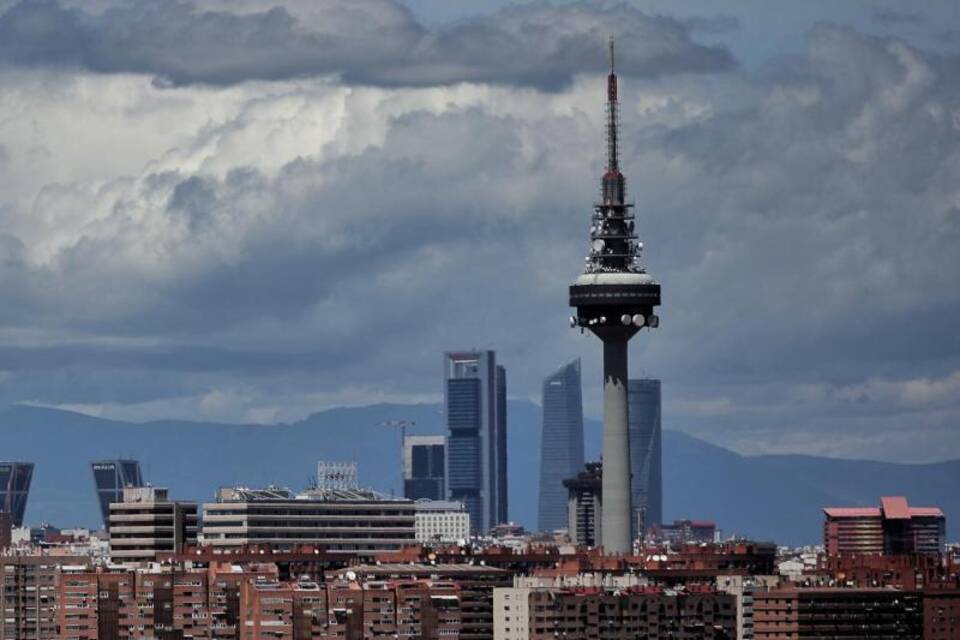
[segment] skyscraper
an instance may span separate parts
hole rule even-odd
[[[506,373],[503,367],[496,364],[495,352],[491,350],[461,352],[444,353],[445,403],[448,430],[446,475],[448,498],[466,504],[474,532],[485,532],[497,524],[507,521],[506,428]]]
[[[577,312],[570,318],[571,326],[592,331],[603,343],[604,394],[602,543],[607,553],[628,553],[631,549],[633,511],[631,507],[627,388],[628,370],[628,341],[644,327],[656,328],[660,321],[653,311],[660,303],[661,286],[640,264],[642,245],[635,232],[635,222],[631,204],[627,202],[625,179],[619,168],[618,141],[618,78],[614,71],[614,45],[610,39],[610,72],[607,78],[607,166],[601,182],[601,201],[594,206],[590,230],[590,248],[583,273],[569,288],[569,303]]]
[[[409,436],[404,438],[403,461],[404,497],[415,500],[424,498],[432,500],[445,500],[446,496],[445,474],[446,440],[445,436]]]
[[[567,526],[567,509],[568,493],[563,484],[563,480],[575,476],[584,466],[584,449],[580,360],[576,359],[563,366],[544,380],[542,391],[542,404],[543,408],[540,471],[538,529],[542,531],[552,531]]]
[[[23,462],[0,462],[0,510],[9,514],[13,527],[22,527],[34,467],[33,463]]]
[[[631,496],[634,513],[632,534],[635,539],[652,526],[662,524],[662,514],[661,384],[657,379],[635,379],[628,382],[628,406],[631,475]]]
[[[110,503],[123,501],[123,488],[136,488],[144,486],[139,462],[135,460],[104,460],[102,461],[94,461],[91,465],[98,499],[105,530],[109,530]]]

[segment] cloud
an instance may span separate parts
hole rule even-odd
[[[710,72],[731,69],[734,63],[727,49],[694,44],[684,24],[669,18],[648,16],[624,4],[576,3],[561,7],[537,4],[506,8],[492,16],[469,20],[431,32],[394,0],[332,0],[291,2],[286,6],[268,4],[137,0],[107,5],[98,11],[65,5],[53,0],[24,0],[0,15],[0,60],[12,65],[74,67],[104,73],[133,72],[154,75],[159,86],[199,83],[226,85],[249,80],[277,80],[337,73],[347,82],[391,86],[426,86],[459,82],[489,82],[532,85],[554,89],[567,85],[575,74],[604,68],[606,37],[613,32],[622,38],[621,68],[624,73],[648,76],[687,72]]]
[[[884,9],[879,9],[874,12],[873,17],[874,21],[883,25],[888,26],[903,24],[922,24],[927,21],[927,17],[921,12],[906,12]]]
[[[592,414],[598,412],[599,344],[566,328],[566,289],[584,255],[590,208],[603,160],[603,73],[575,75],[562,89],[541,78],[533,88],[489,76],[478,82],[467,55],[462,69],[435,86],[379,86],[326,78],[157,87],[146,75],[17,66],[0,71],[0,135],[9,160],[0,164],[0,361],[6,374],[0,400],[93,407],[107,415],[157,417],[165,412],[223,419],[294,419],[336,398],[422,398],[439,391],[439,355],[445,348],[494,347],[509,369],[511,395],[536,396],[541,376],[569,357],[584,355],[585,400]],[[647,247],[646,264],[665,286],[661,328],[634,339],[632,373],[662,377],[667,400],[666,424],[751,452],[770,450],[882,456],[884,443],[897,443],[897,455],[927,460],[957,449],[954,372],[960,370],[960,301],[953,276],[960,271],[960,90],[949,58],[931,55],[895,38],[871,38],[849,29],[822,24],[810,34],[805,55],[749,70],[695,77],[682,73],[623,80],[623,162]],[[854,401],[857,390],[900,399],[892,405]],[[505,13],[467,23],[487,37]],[[526,23],[547,22],[547,7],[519,10]],[[558,23],[583,24],[577,7],[558,9]],[[265,13],[252,3],[233,13],[241,18]]]

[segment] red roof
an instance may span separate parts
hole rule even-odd
[[[899,496],[886,496],[881,498],[881,507],[828,507],[823,509],[824,513],[830,518],[863,518],[867,517],[891,519],[909,519],[913,517],[944,517],[942,510],[936,507],[910,507],[905,497]]]
[[[911,514],[906,498],[901,496],[885,496],[881,498],[881,504],[883,512],[885,518],[890,519],[909,519]]]
[[[876,507],[828,507],[823,510],[830,517],[840,518],[863,517],[880,517],[881,513],[880,509]]]

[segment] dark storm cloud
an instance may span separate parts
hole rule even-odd
[[[244,13],[207,9],[190,2],[133,0],[97,13],[63,6],[55,0],[24,0],[0,16],[0,60],[13,65],[69,65],[100,72],[133,72],[154,74],[159,84],[205,83],[223,85],[250,80],[275,80],[322,74],[340,74],[346,81],[391,86],[418,86],[462,82],[490,82],[533,85],[554,89],[566,84],[578,72],[601,70],[604,66],[606,37],[613,32],[623,38],[620,66],[625,73],[648,76],[685,72],[710,72],[732,68],[734,60],[725,48],[696,45],[682,23],[665,17],[651,17],[622,4],[577,3],[562,7],[535,4],[509,8],[489,17],[469,20],[431,33],[394,0],[331,0],[317,4],[320,18],[307,23],[282,6]]]
[[[541,376],[566,357],[584,355],[586,398],[597,398],[597,343],[565,329],[565,287],[579,270],[602,153],[603,77],[577,80],[566,93],[548,94],[510,87],[447,87],[429,90],[258,86],[247,107],[212,124],[136,177],[119,177],[89,189],[51,183],[19,213],[11,203],[0,215],[49,225],[50,248],[40,252],[11,229],[0,236],[0,331],[18,330],[0,340],[1,398],[77,403],[162,401],[239,387],[251,407],[280,406],[285,398],[366,385],[408,394],[438,391],[438,352],[463,345],[494,347],[510,369],[511,393],[535,394]],[[871,38],[845,28],[821,24],[809,34],[806,54],[752,71],[693,77],[681,74],[623,82],[623,162],[647,247],[646,264],[665,286],[661,328],[634,341],[635,369],[665,380],[667,425],[750,450],[811,451],[829,441],[833,455],[883,455],[884,446],[914,458],[936,458],[956,444],[960,358],[960,295],[955,284],[960,265],[960,88],[954,59],[931,55],[895,38]],[[549,20],[542,6],[469,22],[423,37],[424,47],[450,48],[441,36],[457,33],[463,51],[497,49],[498,30],[521,29],[528,37]],[[525,66],[521,58],[516,78],[552,87],[550,61]],[[567,65],[582,56],[602,56],[603,25],[591,52],[563,39]],[[584,25],[589,11],[579,6],[558,11],[557,25]],[[467,76],[497,69],[452,56],[449,68]],[[72,236],[56,236],[62,210],[85,219]],[[177,90],[176,100],[210,100],[206,87]],[[325,142],[301,141],[322,128]],[[148,101],[174,92],[148,91]],[[291,150],[275,140],[297,139]]]

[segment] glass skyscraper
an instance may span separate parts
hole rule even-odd
[[[0,511],[10,514],[11,524],[15,527],[22,527],[34,467],[33,463],[23,462],[0,462]]]
[[[404,439],[403,462],[404,498],[415,499],[446,500],[445,468],[446,438],[442,436],[409,436]]]
[[[91,464],[98,499],[105,530],[109,528],[110,503],[123,502],[123,489],[127,487],[143,487],[144,485],[139,463],[135,460],[107,460],[103,461],[96,461]]]
[[[507,521],[507,483],[506,400],[506,373],[504,368],[496,364],[495,352],[491,350],[462,352],[448,352],[444,354],[445,402],[448,432],[446,477],[448,498],[464,503],[470,515],[471,525],[475,532],[484,533],[496,525]]]
[[[632,530],[634,538],[654,526],[662,523],[661,383],[656,379],[635,379],[628,382],[628,405],[631,480],[631,500],[634,513]]]
[[[576,359],[557,370],[544,380],[542,390],[542,429],[541,446],[538,527],[539,531],[551,531],[566,527],[568,522],[567,511],[568,491],[563,484],[564,479],[575,477],[584,465],[584,447],[580,360]]]

